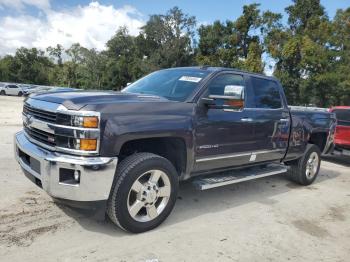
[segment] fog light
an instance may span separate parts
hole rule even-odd
[[[91,151],[95,151],[97,148],[97,140],[95,139],[80,139],[80,150]]]
[[[80,181],[80,171],[79,170],[75,170],[74,173],[74,180],[78,182]]]

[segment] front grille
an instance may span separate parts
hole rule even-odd
[[[31,115],[40,120],[51,123],[56,123],[57,114],[56,113],[47,111],[32,107],[27,104],[24,104],[23,109],[24,114],[28,114]]]
[[[51,134],[41,130],[35,128],[24,126],[24,129],[27,134],[31,137],[40,142],[50,146],[56,146],[55,137]]]
[[[75,155],[97,155],[99,143],[97,143],[96,151],[80,150],[80,140],[86,138],[99,140],[100,131],[93,128],[86,128],[82,127],[77,130],[75,126],[72,123],[76,116],[81,117],[87,114],[93,116],[99,116],[98,112],[92,112],[86,111],[82,112],[66,110],[62,105],[60,110],[60,104],[28,98],[23,106],[23,124],[26,137],[33,143],[50,150],[74,154]]]

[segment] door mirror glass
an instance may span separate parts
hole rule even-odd
[[[224,96],[230,97],[227,99],[238,100],[242,100],[243,98],[243,93],[244,87],[239,85],[226,85],[224,88]]]

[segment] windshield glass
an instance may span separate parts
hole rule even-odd
[[[187,99],[197,87],[198,84],[211,72],[197,69],[173,69],[171,70],[165,70],[157,71],[148,75],[129,85],[129,86],[122,90],[122,92],[145,94],[150,95],[154,95],[164,97],[170,100],[179,101],[183,101]]]

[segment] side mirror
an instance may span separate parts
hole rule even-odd
[[[230,110],[239,110],[243,108],[244,106],[244,88],[243,86],[231,85],[227,85],[229,86],[225,86],[224,93],[224,95],[209,95],[209,98],[203,98],[202,100],[203,102],[208,108]],[[224,102],[218,103],[215,101],[220,100]]]
[[[125,85],[128,86],[133,83],[131,82],[129,82]]]
[[[215,100],[215,99],[208,97],[210,98],[202,98],[201,100],[202,104],[203,104],[208,107],[210,108],[211,107],[216,105]]]
[[[226,85],[224,89],[224,96],[230,97],[230,99],[237,100],[242,100],[244,96],[244,87],[239,85]]]

